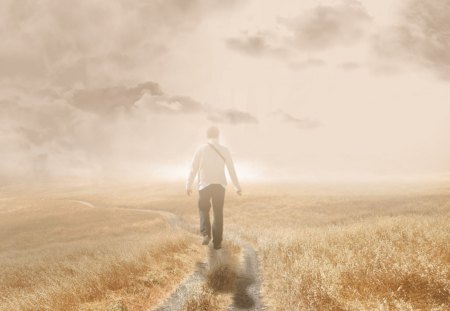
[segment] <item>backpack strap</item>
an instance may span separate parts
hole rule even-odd
[[[225,157],[221,154],[217,148],[212,145],[213,144],[208,143],[208,145],[212,147],[217,154],[222,158],[225,163],[226,161]]]

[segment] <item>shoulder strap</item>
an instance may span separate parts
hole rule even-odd
[[[208,143],[208,145],[212,147],[217,154],[222,158],[225,163],[226,161],[225,157],[221,154],[217,148],[212,145],[213,144]]]

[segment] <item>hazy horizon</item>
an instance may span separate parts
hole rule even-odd
[[[181,180],[186,177],[194,151],[205,139],[205,128],[215,123],[221,130],[221,141],[229,147],[234,157],[238,176],[245,181],[312,180],[415,180],[450,179],[450,59],[449,54],[450,4],[446,0],[410,1],[285,1],[281,4],[275,0],[191,1],[174,0],[147,2],[139,1],[60,1],[22,2],[0,1],[0,67],[0,140],[2,159],[0,163],[0,181],[71,176]]]

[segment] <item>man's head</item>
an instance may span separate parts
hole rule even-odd
[[[207,129],[206,135],[208,139],[217,139],[219,136],[219,130],[216,126],[212,126]]]

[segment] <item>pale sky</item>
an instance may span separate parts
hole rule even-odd
[[[204,140],[204,132],[209,125],[218,125],[222,133],[222,142],[229,147],[235,159],[238,174],[245,180],[297,179],[302,180],[450,176],[450,3],[446,0],[359,1],[195,0],[140,1],[136,0],[80,1],[0,1],[0,140],[2,159],[0,166],[0,178],[77,175],[82,176],[124,175],[145,178],[185,178],[194,151]]]

